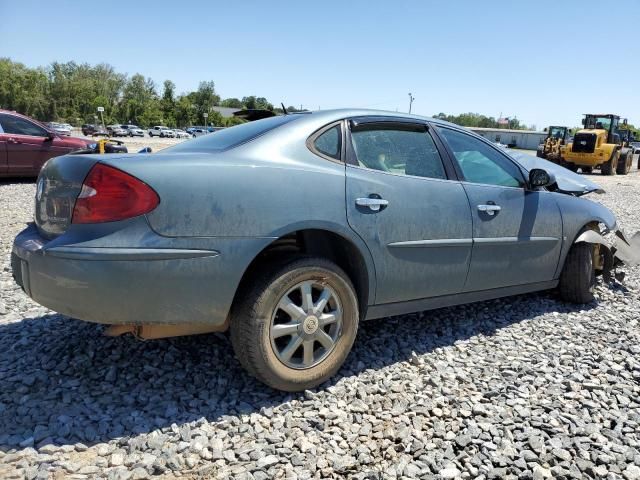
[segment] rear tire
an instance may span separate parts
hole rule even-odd
[[[231,312],[230,331],[231,340],[236,356],[245,369],[254,377],[273,388],[293,392],[313,388],[324,382],[335,374],[348,356],[356,336],[359,318],[358,302],[354,287],[346,274],[334,263],[322,258],[304,257],[290,259],[257,275],[256,280],[241,293]],[[324,304],[320,305],[323,298],[328,298]]]
[[[626,175],[629,173],[630,169],[630,162],[629,155],[627,154],[625,155],[620,157],[618,163],[616,170],[616,173],[620,175]]]
[[[591,174],[593,171],[593,167],[581,167],[582,173],[589,174]]]
[[[573,303],[582,304],[591,302],[594,298],[593,293],[595,285],[595,271],[593,261],[593,245],[581,242],[573,245],[566,258],[564,266],[561,274],[558,288],[561,298],[565,301]]]
[[[619,158],[619,152],[614,152],[609,160],[601,165],[601,171],[602,175],[612,176],[616,174],[617,166]]]

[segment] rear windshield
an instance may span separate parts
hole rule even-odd
[[[216,131],[179,144],[165,150],[174,152],[185,151],[219,151],[229,149],[251,140],[273,129],[299,118],[299,115],[283,115],[250,122]]]

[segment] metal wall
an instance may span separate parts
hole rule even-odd
[[[510,145],[515,143],[515,148],[535,150],[540,143],[546,138],[546,132],[524,131],[502,129],[468,128],[469,129],[493,142],[499,142],[503,144]]]

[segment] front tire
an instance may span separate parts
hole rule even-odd
[[[591,302],[594,298],[593,293],[595,285],[595,272],[593,260],[593,245],[582,242],[573,245],[566,258],[564,266],[561,274],[558,288],[561,298],[565,301],[578,304],[583,304]]]
[[[602,175],[612,176],[616,174],[617,167],[619,159],[619,152],[614,152],[609,160],[601,165],[601,171]]]
[[[358,303],[354,287],[346,274],[336,264],[321,258],[294,258],[257,276],[255,282],[245,290],[232,310],[230,328],[231,340],[236,356],[245,369],[257,379],[273,388],[286,391],[300,391],[318,386],[335,374],[348,356],[356,336],[359,318]]]

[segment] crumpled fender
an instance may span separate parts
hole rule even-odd
[[[611,280],[611,270],[616,266],[622,264],[633,266],[640,263],[640,231],[635,233],[630,239],[626,236],[622,230],[616,229],[615,234],[611,239],[606,238],[601,234],[593,230],[586,230],[577,237],[574,243],[580,243],[582,242],[600,245],[605,258],[603,269],[603,275],[606,281]]]

